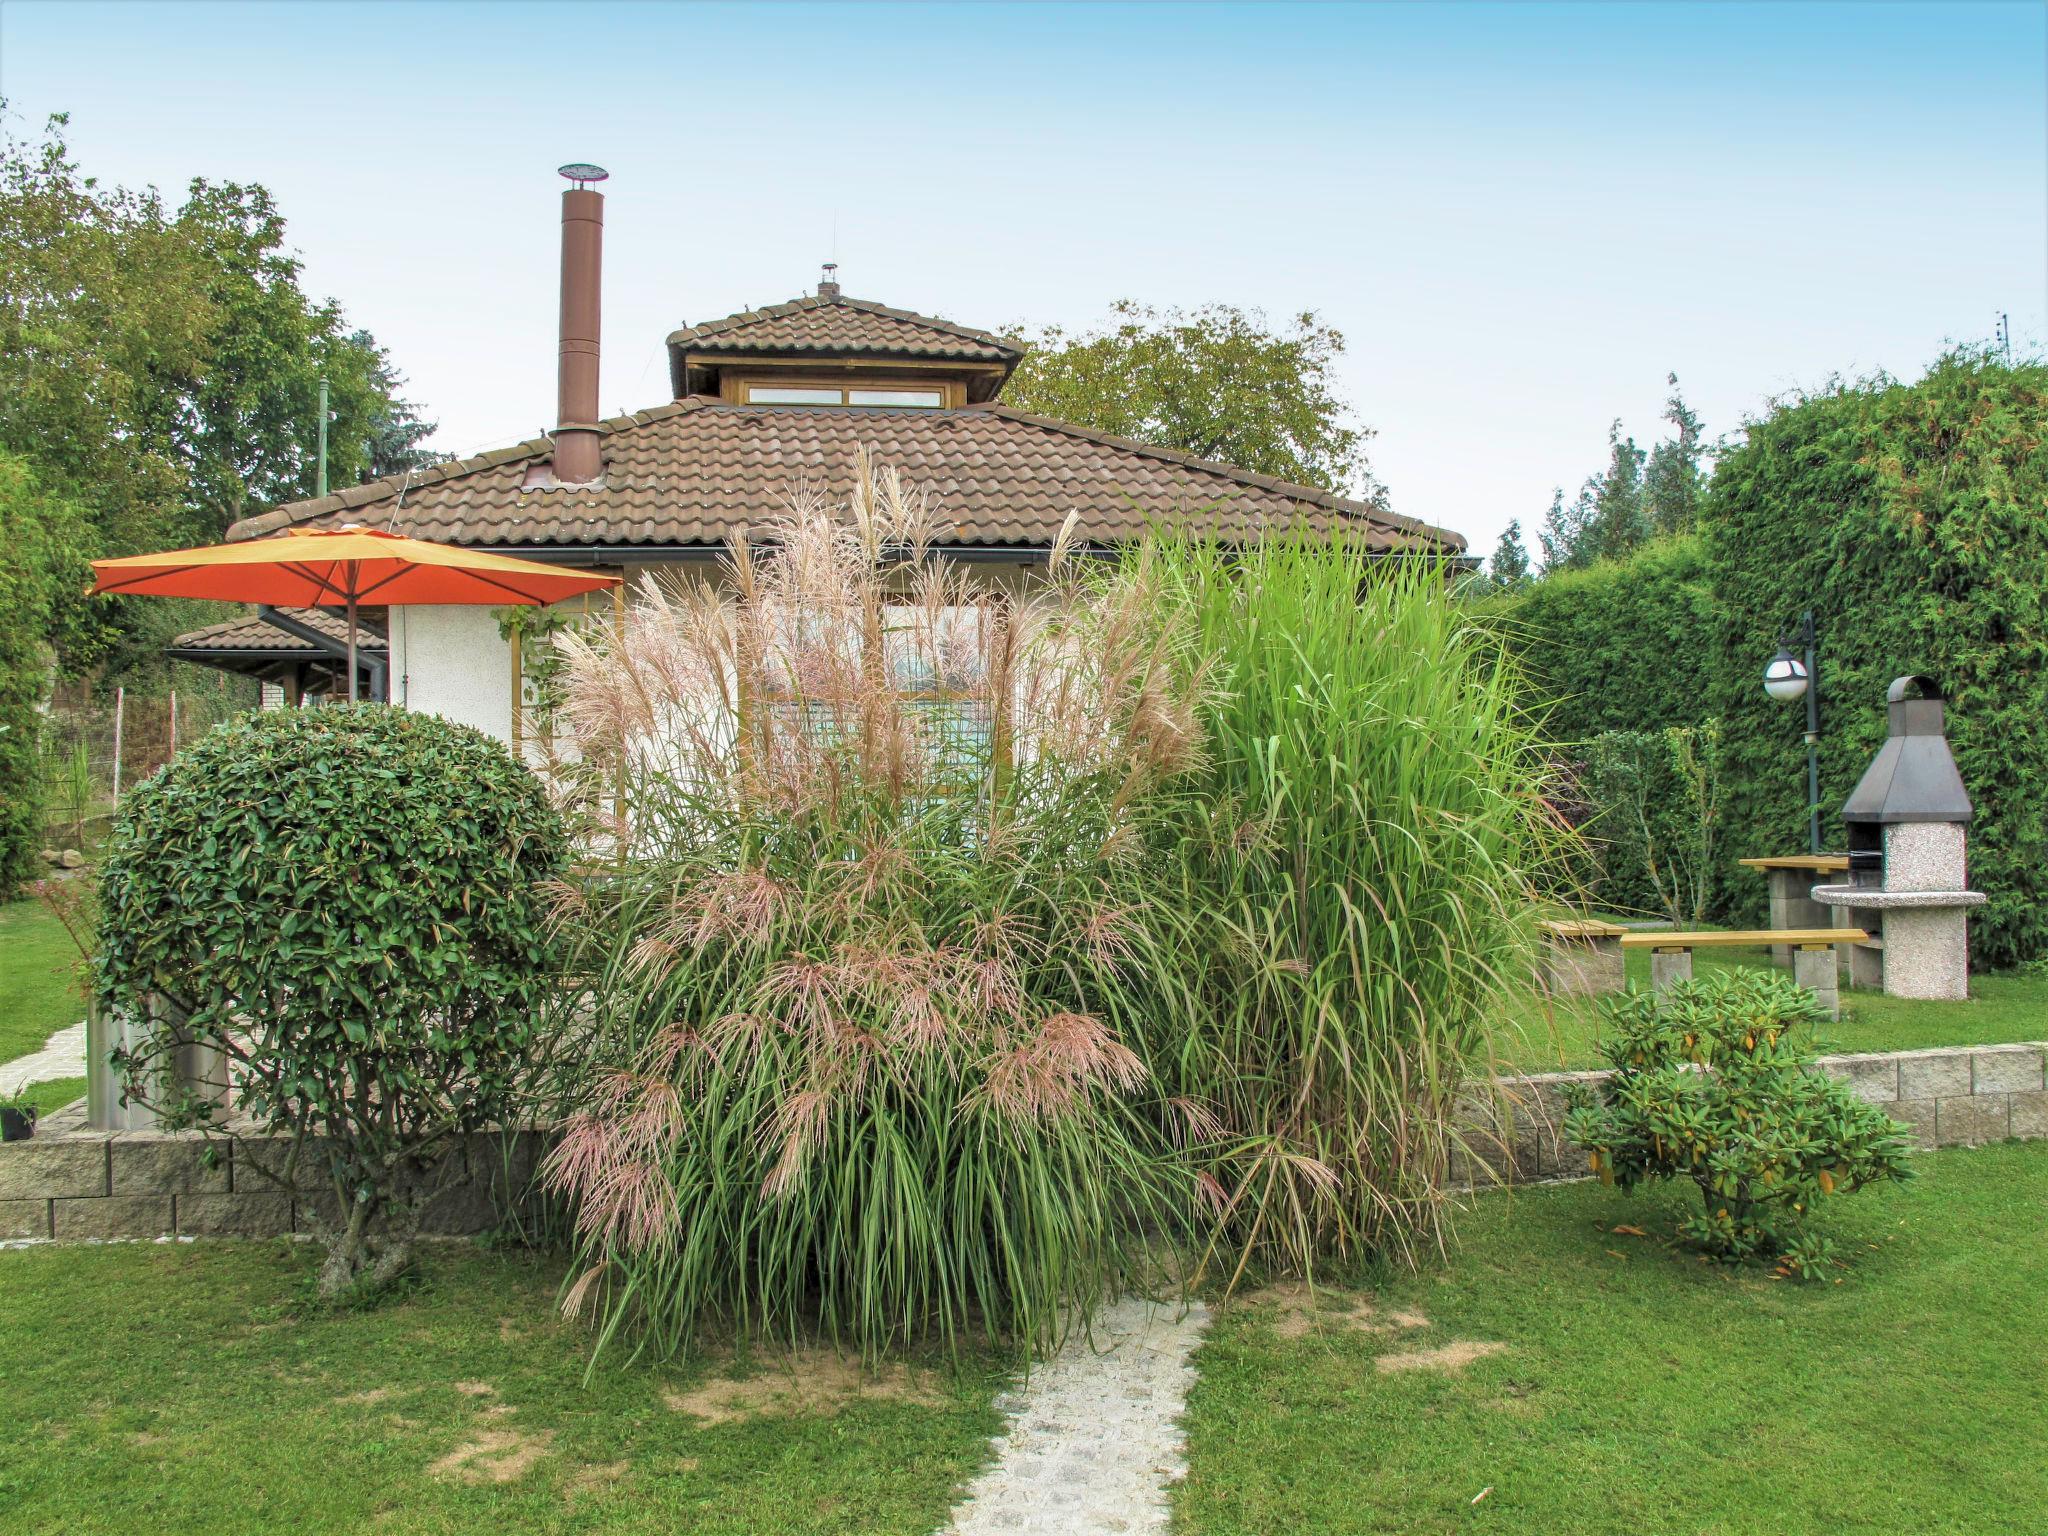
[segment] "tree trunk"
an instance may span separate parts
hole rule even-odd
[[[318,1293],[322,1300],[333,1301],[351,1294],[371,1294],[397,1278],[409,1266],[413,1255],[416,1221],[384,1222],[380,1231],[377,1217],[395,1214],[385,1202],[352,1202],[347,1220],[325,1235],[327,1254],[319,1274]]]

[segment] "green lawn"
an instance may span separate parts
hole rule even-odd
[[[84,1097],[87,1090],[87,1079],[78,1077],[42,1081],[29,1085],[25,1091],[27,1099],[41,1114],[46,1116]]]
[[[1826,1532],[2037,1536],[2048,1521],[2048,1242],[2048,1142],[1930,1153],[1915,1184],[1844,1198],[1828,1228],[1856,1257],[1839,1285],[1800,1285],[1704,1264],[1659,1242],[1682,1204],[1676,1192],[1631,1198],[1593,1183],[1484,1196],[1464,1219],[1450,1268],[1389,1282],[1363,1327],[1326,1324],[1289,1339],[1284,1311],[1246,1306],[1224,1314],[1201,1353],[1188,1419],[1191,1474],[1175,1495],[1181,1530],[1201,1536],[1494,1531],[1534,1536],[1790,1536]],[[1500,1346],[1454,1371],[1429,1352]],[[1406,1355],[1415,1368],[1386,1373],[1377,1358]],[[1323,1305],[1356,1307],[1349,1293]]]
[[[1971,976],[1971,1001],[1960,1003],[1916,1002],[1890,998],[1874,991],[1842,990],[1843,1018],[1819,1030],[1826,1049],[1848,1052],[1900,1050],[1949,1045],[1997,1044],[2048,1039],[2048,974],[2003,973]],[[1544,1000],[1532,992],[1520,997],[1507,1020],[1513,1033],[1499,1047],[1509,1063],[1528,1072],[1602,1065],[1593,1047],[1599,1018],[1598,999]],[[1695,976],[1703,976],[1722,969],[1769,966],[1767,951],[1760,949],[1705,949],[1694,952]],[[1639,949],[1626,954],[1630,985],[1648,988],[1649,953]]]
[[[957,1376],[937,1367],[794,1407],[773,1370],[742,1386],[706,1386],[726,1371],[609,1366],[585,1387],[586,1334],[555,1316],[557,1262],[523,1253],[440,1246],[430,1256],[422,1291],[365,1313],[297,1315],[286,1306],[316,1260],[311,1248],[220,1241],[0,1251],[0,1381],[5,1383],[6,1432],[0,1436],[0,1502],[10,1532],[67,1533],[124,1526],[163,1533],[514,1532],[930,1532],[943,1523],[957,1488],[985,1459],[998,1373],[979,1364]]]
[[[77,1022],[85,1015],[74,977],[79,952],[55,917],[40,902],[25,900],[0,905],[0,1063],[39,1050],[52,1033]]]

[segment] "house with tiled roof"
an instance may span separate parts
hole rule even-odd
[[[649,570],[716,562],[729,536],[775,517],[801,485],[844,493],[862,447],[934,498],[946,555],[1014,573],[1040,565],[1069,513],[1098,545],[1132,537],[1155,523],[1186,526],[1230,540],[1278,525],[1342,529],[1374,552],[1458,554],[1460,536],[1395,514],[1377,502],[1352,499],[1018,411],[1003,404],[1002,389],[1024,354],[1015,342],[952,322],[844,294],[828,269],[815,294],[675,330],[667,339],[672,400],[606,421],[596,419],[597,253],[603,198],[584,187],[565,193],[560,410],[556,431],[514,445],[280,507],[233,525],[231,541],[294,527],[375,526],[426,539],[622,573],[631,582]],[[490,609],[396,608],[388,614],[388,697],[518,739],[520,659]],[[209,640],[183,635],[178,647],[190,660]]]
[[[166,649],[167,656],[254,678],[271,690],[280,702],[299,703],[306,695],[328,694],[346,697],[347,626],[341,611],[333,609],[266,609],[179,635]],[[360,612],[356,637],[362,691],[367,697],[384,698],[388,645],[384,627],[386,610],[379,608]]]

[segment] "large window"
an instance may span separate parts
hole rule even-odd
[[[880,678],[897,697],[929,756],[932,782],[952,792],[975,793],[985,787],[992,767],[1007,766],[1008,753],[999,733],[989,686],[988,636],[984,633],[985,611],[976,607],[950,607],[934,611],[891,603],[882,612],[883,667]],[[775,625],[779,636],[762,665],[762,688],[752,704],[766,709],[765,742],[771,751],[830,753],[854,745],[862,728],[860,686],[850,676],[863,665],[859,617],[851,615],[838,622],[818,612]]]
[[[937,409],[947,405],[946,391],[942,387],[873,385],[849,386],[802,384],[747,384],[742,385],[745,403],[788,405],[848,405],[852,406]]]

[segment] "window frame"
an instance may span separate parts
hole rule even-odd
[[[965,385],[961,380],[929,377],[877,377],[871,374],[855,373],[833,377],[814,374],[748,374],[731,379],[729,398],[734,404],[785,405],[790,408],[943,410],[959,409],[965,406]],[[798,389],[836,392],[839,398],[836,406],[818,401],[806,407],[786,402],[755,401],[754,391],[764,389]],[[879,393],[926,393],[938,396],[936,405],[853,404],[849,396],[856,391]]]
[[[952,793],[978,793],[982,785],[999,798],[1015,770],[1014,701],[1009,688],[997,689],[986,695],[974,688],[951,688],[938,684],[901,687],[888,680],[885,674],[879,681],[897,697],[919,707],[969,703],[986,706],[987,745],[985,771],[976,775],[973,790],[964,780]],[[760,658],[745,657],[736,689],[738,750],[753,757],[766,749],[763,730],[773,732],[776,717],[790,710],[805,710],[811,707],[802,691],[769,685],[762,680]],[[997,609],[999,654],[994,663],[1008,676],[1014,642],[1013,616],[1006,598]],[[885,601],[879,610],[870,607],[857,621],[871,629],[871,644],[886,656],[887,610],[900,605]]]

